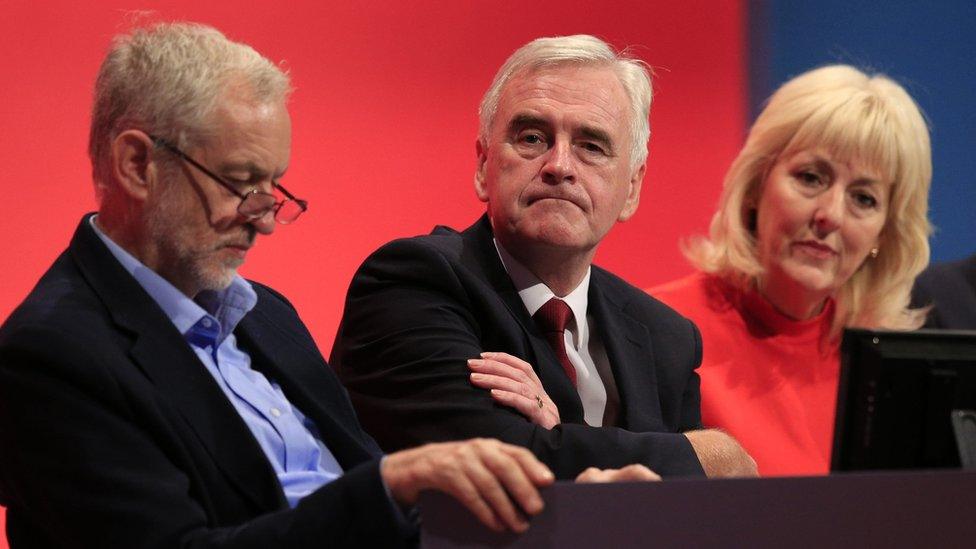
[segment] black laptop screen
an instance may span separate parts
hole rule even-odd
[[[960,467],[960,458],[954,433],[953,412],[976,411],[976,331],[921,330],[914,332],[873,331],[853,329],[845,331],[842,342],[840,378],[831,467],[834,471],[889,469],[923,469]]]

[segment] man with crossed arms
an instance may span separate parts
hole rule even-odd
[[[697,369],[702,347],[696,326],[639,289],[591,263],[598,245],[616,222],[628,220],[637,209],[646,163],[651,85],[644,63],[620,54],[596,37],[580,35],[535,40],[516,51],[500,69],[481,104],[475,192],[487,206],[486,215],[462,233],[440,226],[431,235],[394,241],[370,256],[354,276],[331,360],[348,390],[362,422],[384,449],[393,450],[422,443],[485,435],[528,448],[560,478],[571,478],[590,467],[607,468],[638,462],[665,476],[702,475],[716,476],[755,475],[755,464],[734,440],[719,431],[701,429]]]

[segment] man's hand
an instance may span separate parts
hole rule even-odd
[[[607,469],[603,470],[592,467],[586,469],[576,477],[575,481],[579,483],[600,483],[623,482],[652,481],[660,481],[661,477],[657,474],[645,466],[638,464],[632,464],[620,469]]]
[[[708,429],[688,432],[684,433],[691,443],[707,476],[711,478],[732,477],[754,477],[758,476],[757,464],[753,459],[736,440],[729,435],[717,429]]]
[[[499,403],[513,408],[534,423],[548,429],[560,423],[559,410],[545,391],[541,382],[533,368],[529,363],[506,353],[498,352],[481,352],[481,359],[469,359],[468,366],[473,372],[470,377],[472,384],[480,388],[489,389],[493,399]]]
[[[545,507],[537,488],[553,483],[554,475],[526,449],[502,443],[492,439],[474,439],[466,441],[431,444],[390,454],[384,459],[381,474],[394,498],[399,504],[409,506],[416,503],[420,491],[435,490],[449,494],[466,506],[479,520],[495,531],[510,530],[520,533],[529,527],[523,514],[536,515]]]

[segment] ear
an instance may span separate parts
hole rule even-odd
[[[155,178],[155,168],[152,163],[153,142],[144,132],[137,130],[126,130],[118,135],[111,144],[111,165],[115,183],[122,192],[136,200],[143,201],[148,197],[151,185]]]
[[[646,171],[646,161],[635,170],[628,183],[628,194],[623,207],[618,217],[619,222],[626,221],[632,217],[637,210],[639,203],[640,193],[644,176]]]
[[[880,252],[884,250],[887,244],[886,245],[887,228],[887,222],[878,235],[875,239],[872,248],[876,249]]]
[[[476,142],[477,167],[474,179],[474,184],[477,197],[483,202],[488,202],[488,190],[485,181],[485,176],[487,160],[487,148],[480,138]]]

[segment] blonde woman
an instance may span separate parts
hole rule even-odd
[[[728,171],[718,209],[711,223],[709,238],[693,239],[684,250],[699,272],[648,291],[695,322],[703,334],[703,363],[700,368],[703,422],[723,429],[737,438],[757,462],[761,475],[826,473],[829,465],[839,369],[839,339],[844,326],[914,330],[924,322],[924,311],[908,309],[913,281],[929,261],[927,205],[931,174],[930,136],[919,108],[902,87],[882,75],[868,75],[852,67],[838,65],[815,69],[790,80],[775,92],[749,132],[746,144]]]

